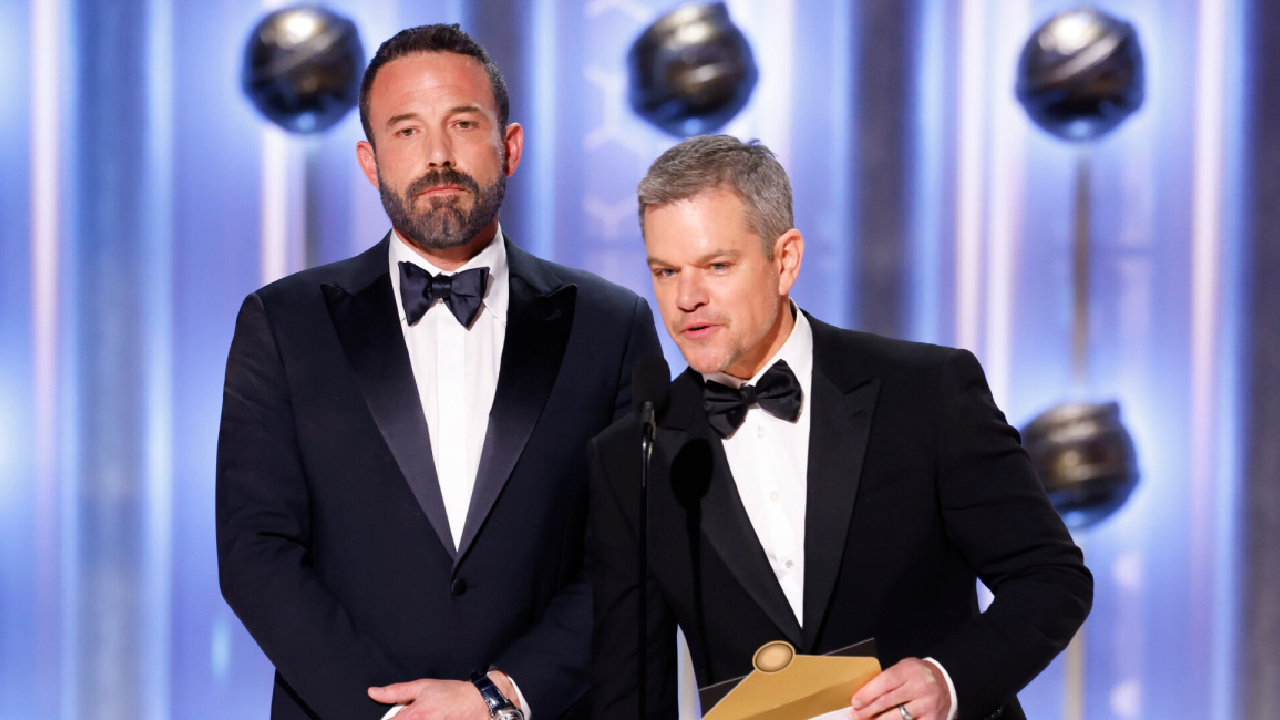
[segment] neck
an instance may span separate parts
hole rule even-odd
[[[783,296],[779,305],[779,311],[771,328],[753,350],[742,357],[739,361],[725,371],[728,375],[744,381],[752,378],[762,370],[767,362],[777,354],[790,336],[795,324],[789,297]]]
[[[498,228],[498,220],[496,216],[492,221],[481,229],[477,234],[461,245],[448,248],[422,248],[411,242],[405,243],[418,254],[439,269],[449,271],[456,270],[464,265],[490,244],[495,236]],[[405,238],[404,234],[397,231],[400,237]]]

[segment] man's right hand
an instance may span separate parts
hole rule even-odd
[[[369,697],[377,702],[404,706],[403,710],[395,714],[395,720],[489,720],[488,707],[473,684],[466,681],[422,679],[367,689]],[[493,671],[488,674],[502,693],[518,706],[519,700],[513,684],[504,673]]]

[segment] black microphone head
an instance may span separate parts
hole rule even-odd
[[[652,403],[655,409],[661,405],[667,393],[670,382],[670,374],[668,366],[663,356],[659,354],[651,354],[641,357],[636,363],[633,370],[633,382],[632,389],[633,405],[637,412],[641,410],[646,402]]]

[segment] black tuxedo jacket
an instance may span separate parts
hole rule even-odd
[[[497,666],[513,676],[535,713],[548,720],[564,714],[589,688],[590,595],[584,572],[587,495],[584,445],[630,406],[631,367],[637,358],[659,348],[651,314],[642,298],[594,276],[537,259],[508,243],[510,303],[499,378],[460,549],[454,549],[389,275],[388,238],[357,257],[293,275],[249,295],[239,314],[227,365],[216,478],[217,547],[223,595],[277,669],[272,718],[378,719],[387,708],[367,699],[367,687],[420,678],[464,679],[474,670]]]
[[[1080,554],[1047,498],[1014,431],[994,404],[979,365],[971,353],[841,330],[811,319],[814,352],[807,493],[803,627],[798,623],[772,571],[740,499],[720,442],[701,407],[701,376],[688,370],[673,383],[666,407],[660,411],[649,485],[648,664],[649,707],[655,717],[675,717],[674,631],[677,623],[685,632],[700,687],[747,674],[756,648],[771,640],[787,639],[802,653],[821,654],[873,637],[885,668],[905,657],[933,657],[954,680],[961,720],[999,714],[1006,719],[1024,717],[1014,695],[1061,651],[1089,612],[1093,583]],[[637,422],[628,416],[591,443],[591,570],[596,602],[594,717],[629,718],[636,715],[639,578],[636,553],[640,476]],[[979,614],[975,585],[979,578],[996,596],[988,611]]]

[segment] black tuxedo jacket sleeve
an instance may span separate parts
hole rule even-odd
[[[570,708],[589,687],[590,594],[584,571],[587,496],[584,446],[591,437],[629,409],[631,368],[638,356],[659,350],[651,314],[643,299],[593,276],[538,260],[508,243],[511,299],[499,379],[461,547],[454,549],[388,272],[387,239],[359,257],[285,278],[250,295],[241,308],[227,365],[216,480],[217,546],[223,595],[277,669],[272,718],[378,719],[387,709],[367,699],[367,687],[424,677],[465,679],[471,671],[497,665],[514,677],[536,715],[551,720]]]
[[[905,657],[933,657],[948,671],[956,688],[959,718],[1024,717],[1014,695],[1061,651],[1089,612],[1093,582],[1075,545],[1045,495],[1014,430],[994,404],[979,365],[971,353],[839,330],[812,320],[814,350],[805,544],[804,625],[800,626],[774,576],[739,497],[719,439],[709,427],[701,405],[701,378],[688,371],[674,382],[667,407],[661,410],[649,486],[648,666],[651,709],[660,717],[675,717],[674,628],[685,630],[700,687],[749,673],[753,651],[766,642],[785,638],[804,653],[821,654],[873,637],[885,667]],[[639,489],[638,426],[625,417],[591,443],[591,566],[596,609],[594,716],[626,719],[636,715],[638,577],[636,547]],[[994,592],[994,604],[980,614],[974,588],[978,579]]]

